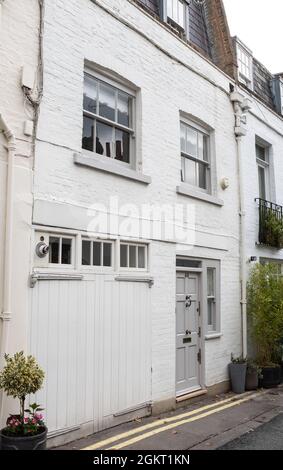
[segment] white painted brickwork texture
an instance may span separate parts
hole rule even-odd
[[[34,223],[42,222],[42,207],[46,225],[58,225],[59,218],[63,227],[85,230],[88,224],[87,209],[91,204],[98,201],[107,204],[110,196],[117,195],[121,204],[131,201],[139,205],[153,201],[158,204],[195,204],[197,229],[196,242],[198,250],[183,246],[179,249],[191,256],[211,257],[222,261],[222,276],[221,315],[223,338],[206,343],[206,386],[227,380],[227,365],[232,351],[236,354],[240,352],[240,325],[238,255],[238,212],[236,150],[233,131],[234,119],[228,95],[230,81],[214,67],[127,1],[107,1],[101,2],[122,20],[118,21],[89,0],[83,0],[78,4],[75,0],[61,1],[46,1],[44,52],[45,72],[44,79],[45,89],[39,124],[36,158]],[[152,184],[148,186],[90,169],[76,166],[73,161],[73,151],[81,153],[83,78],[85,60],[110,70],[131,83],[138,89],[138,98],[141,105],[141,117],[138,121],[138,157],[142,159],[143,174],[151,176]],[[155,241],[151,251],[151,272],[155,279],[152,295],[153,400],[164,400],[175,396],[175,266],[176,246]],[[176,195],[176,187],[180,182],[180,149],[179,116],[180,111],[196,117],[215,130],[216,164],[214,174],[217,196],[225,201],[222,208]],[[177,59],[169,57],[141,36],[124,25],[125,20],[152,39]],[[226,93],[179,63],[179,59],[225,89]],[[230,179],[230,188],[224,193],[218,184],[223,175]],[[78,215],[74,220],[71,213]]]

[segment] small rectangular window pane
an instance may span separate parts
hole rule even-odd
[[[197,182],[196,171],[196,163],[193,161],[187,158],[184,159],[185,175],[185,182],[195,186]]]
[[[178,3],[178,24],[183,27],[184,27],[184,6],[183,2],[179,0]]]
[[[123,267],[128,267],[128,246],[126,245],[121,245],[120,248],[120,265],[123,269]]]
[[[145,247],[138,247],[138,268],[141,269],[145,269]]]
[[[96,153],[107,156],[107,157],[111,157],[112,153],[113,141],[113,127],[110,126],[97,121],[96,126]]]
[[[119,92],[118,95],[118,123],[128,127],[130,126],[130,110],[131,98],[125,93]]]
[[[112,121],[115,121],[116,106],[116,90],[111,86],[107,84],[100,82],[99,87],[99,115],[108,119]]]
[[[62,241],[62,250],[61,259],[61,263],[67,265],[71,264],[71,254],[72,244],[72,240],[70,239],[63,238]]]
[[[266,161],[266,149],[263,147],[259,145],[256,145],[256,157],[261,160],[264,161]]]
[[[173,19],[173,1],[175,0],[167,0],[167,16]]]
[[[93,265],[96,266],[101,266],[101,243],[99,242],[93,242]]]
[[[187,144],[186,153],[194,157],[197,157],[198,149],[198,135],[197,131],[196,131],[190,127],[187,127]]]
[[[50,237],[49,240],[49,262],[53,264],[59,264],[59,260],[60,244],[60,238],[58,237]]]
[[[258,166],[259,187],[259,196],[260,198],[265,200],[266,198],[266,192],[265,175],[265,168]]]
[[[108,267],[110,267],[112,264],[111,256],[112,248],[112,244],[110,243],[103,243],[103,266]]]
[[[206,190],[207,188],[207,169],[205,165],[201,164],[198,165],[199,169],[199,187]]]
[[[208,325],[214,329],[216,328],[215,321],[215,303],[214,299],[208,299],[207,310],[207,321]]]
[[[94,120],[84,115],[83,120],[83,131],[82,148],[91,151],[95,150],[94,149]]]
[[[91,242],[86,240],[83,240],[82,243],[82,265],[88,266],[91,265]]]
[[[135,246],[130,246],[129,249],[129,267],[132,268],[136,268],[137,266],[137,255],[136,257],[137,251],[137,247]]]
[[[115,129],[115,138],[116,154],[115,159],[127,163],[129,163],[130,159],[129,151],[130,143],[130,137],[129,133],[118,129]]]
[[[88,75],[85,75],[84,88],[84,97],[83,104],[84,110],[97,114],[97,80],[93,78]]]
[[[207,295],[210,297],[215,297],[215,269],[213,268],[208,268],[207,271]]]
[[[181,146],[181,152],[185,152],[186,154],[186,127],[185,125],[181,123],[180,130]]]

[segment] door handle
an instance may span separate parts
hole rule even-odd
[[[193,333],[191,331],[187,330],[186,331],[186,335],[191,335]]]

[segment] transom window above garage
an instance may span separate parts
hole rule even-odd
[[[133,120],[134,110],[134,96],[125,88],[119,85],[115,86],[115,82],[86,73],[85,72],[84,87],[83,114],[83,134],[82,145],[83,149],[105,157],[111,158],[117,161],[127,164],[132,164],[134,157],[134,147],[133,143],[134,133],[134,124]]]
[[[94,240],[82,240],[82,266],[105,267],[112,267],[113,263],[113,242]]]
[[[49,237],[49,264],[58,265],[71,265],[73,262],[73,245],[74,241],[72,237],[51,235]]]
[[[120,268],[130,269],[134,269],[147,270],[147,246],[145,245],[129,243],[120,243]]]

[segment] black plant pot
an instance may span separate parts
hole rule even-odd
[[[246,376],[247,364],[242,364],[230,363],[229,366],[229,370],[231,382],[232,391],[237,394],[241,394],[245,392]]]
[[[257,371],[251,372],[247,371],[246,378],[246,390],[249,391],[255,390],[258,388],[259,384],[258,372]]]
[[[262,377],[260,380],[260,386],[266,389],[277,387],[281,382],[281,366],[277,365],[279,366],[267,367],[263,367],[262,370]]]
[[[5,435],[5,430],[2,430],[0,434],[1,438],[1,450],[45,450],[47,441],[47,429],[45,426],[40,433],[34,436],[18,437],[14,437]]]
[[[283,383],[283,363],[281,363],[281,383]]]

